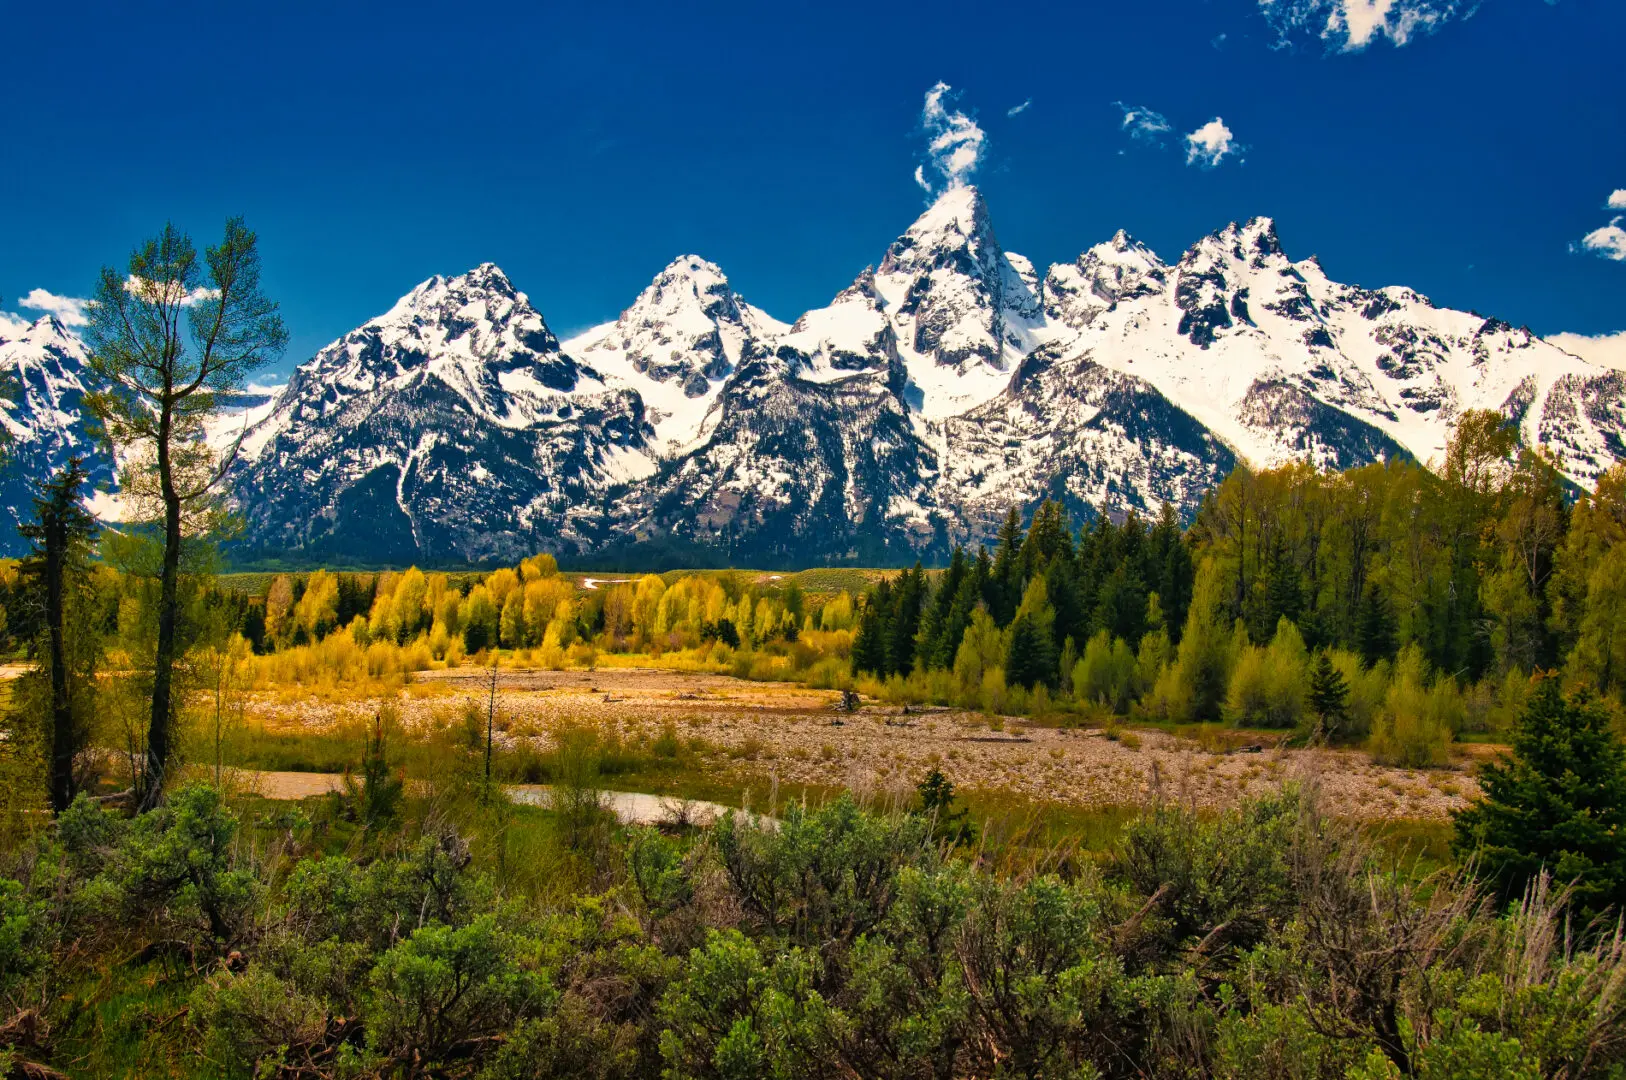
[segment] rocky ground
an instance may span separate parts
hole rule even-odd
[[[935,765],[963,789],[1006,792],[1018,798],[1080,806],[1119,806],[1143,803],[1160,793],[1214,809],[1294,780],[1318,784],[1330,811],[1367,822],[1400,819],[1441,820],[1477,793],[1467,749],[1453,769],[1419,771],[1379,766],[1360,750],[1303,750],[1251,744],[1239,733],[1224,732],[1200,741],[1154,729],[1063,729],[948,709],[909,710],[866,700],[855,714],[836,711],[839,694],[787,684],[745,682],[727,676],[648,669],[603,669],[595,671],[502,670],[496,696],[498,725],[509,739],[546,740],[560,723],[588,724],[632,742],[653,740],[670,727],[711,773],[769,778],[782,784],[842,786],[873,794],[907,790]],[[466,668],[421,673],[397,700],[407,725],[423,724],[473,705],[484,711],[491,691],[488,672]],[[381,701],[364,698],[339,704],[293,698],[283,691],[253,696],[247,715],[270,726],[320,725],[370,717]]]

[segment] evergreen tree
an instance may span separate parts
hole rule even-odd
[[[1146,580],[1154,583],[1172,641],[1177,644],[1190,605],[1196,573],[1189,549],[1172,506],[1165,502],[1158,522],[1149,535],[1149,554],[1156,574],[1148,574]]]
[[[854,673],[869,672],[884,677],[888,672],[888,644],[890,639],[888,623],[892,605],[892,589],[889,581],[883,580],[867,597],[854,640],[851,657]]]
[[[1083,606],[1075,564],[1071,557],[1052,559],[1044,576],[1047,594],[1055,611],[1054,636],[1059,642],[1067,639],[1084,640],[1089,628],[1089,613]]]
[[[892,598],[892,608],[887,623],[886,658],[887,674],[895,673],[907,676],[913,670],[920,626],[925,599],[926,584],[923,566],[918,560],[914,567],[900,574]]]
[[[76,793],[73,772],[74,761],[84,742],[89,704],[83,699],[93,689],[93,673],[83,668],[94,665],[94,635],[89,626],[78,626],[70,642],[70,609],[83,600],[73,595],[76,585],[82,585],[86,549],[96,530],[96,521],[83,504],[81,489],[88,476],[79,458],[73,457],[42,489],[34,500],[35,521],[19,526],[18,533],[34,547],[20,566],[45,617],[45,661],[50,683],[50,725],[48,733],[48,788],[52,809],[60,813],[71,804]]]
[[[1013,686],[1032,687],[1038,683],[1051,681],[1045,660],[1046,651],[1039,631],[1032,620],[1024,616],[1018,616],[1011,625],[1011,637],[1005,661],[1006,684]]]
[[[1512,758],[1486,766],[1479,777],[1484,798],[1455,816],[1454,848],[1460,857],[1475,856],[1479,870],[1504,899],[1516,898],[1544,868],[1560,886],[1574,882],[1578,907],[1594,912],[1626,906],[1626,746],[1612,729],[1607,712],[1584,695],[1566,701],[1556,678],[1547,677],[1537,687],[1512,731]]]
[[[1316,716],[1322,734],[1329,738],[1333,737],[1341,730],[1348,716],[1349,685],[1341,673],[1334,667],[1327,652],[1321,651],[1312,670],[1309,688],[1309,704],[1311,712]]]
[[[1053,635],[1054,613],[1047,599],[1044,578],[1036,576],[1028,587],[1011,627],[1010,641],[1006,652],[1005,669],[1007,684],[1029,687],[1042,683],[1053,688],[1059,683],[1058,653]]]
[[[995,611],[999,602],[998,590],[999,586],[994,574],[994,563],[985,546],[979,545],[978,555],[973,568],[973,578],[980,603],[991,613]]]
[[[1046,498],[1036,512],[1021,551],[1021,576],[1024,581],[1035,574],[1044,573],[1052,561],[1059,557],[1071,559],[1073,553],[1067,512],[1060,503]]]
[[[1369,666],[1393,656],[1396,648],[1395,633],[1395,621],[1387,599],[1375,584],[1368,584],[1361,601],[1356,628],[1356,646],[1365,664]]]
[[[947,667],[952,663],[952,651],[944,659],[945,641],[952,612],[958,593],[969,572],[968,563],[963,548],[956,545],[952,552],[949,566],[926,604],[919,636],[917,658],[920,666],[925,669]],[[957,648],[957,639],[952,647]]]
[[[1125,562],[1114,568],[1102,582],[1097,597],[1091,630],[1107,630],[1111,636],[1137,642],[1146,631],[1147,592],[1139,576],[1129,563]]]
[[[928,820],[933,837],[957,846],[971,843],[975,837],[975,830],[969,820],[969,813],[965,807],[956,805],[955,785],[942,772],[940,768],[935,767],[916,787],[920,805],[919,813]]]
[[[1267,562],[1264,600],[1254,626],[1256,637],[1262,640],[1273,631],[1280,618],[1285,617],[1297,621],[1302,613],[1302,594],[1299,568],[1292,559],[1278,529],[1271,543]]]
[[[992,568],[991,596],[989,607],[997,625],[1004,626],[1010,622],[1022,594],[1023,585],[1021,559],[1023,532],[1019,510],[1013,506],[1009,510],[1006,518],[998,533],[998,542]]]
[[[947,669],[952,667],[973,615],[982,601],[978,578],[974,570],[965,575],[955,595],[943,628],[941,641],[934,658],[934,666]]]

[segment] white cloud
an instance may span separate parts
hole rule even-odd
[[[952,106],[956,96],[946,82],[939,82],[926,92],[922,115],[922,127],[929,139],[927,151],[928,161],[932,168],[943,177],[949,189],[964,186],[980,163],[986,150],[987,136],[973,119]],[[916,168],[916,181],[930,192],[923,168]]]
[[[1611,209],[1615,209],[1626,210],[1626,188],[1621,189],[1616,189],[1609,197],[1606,203],[1606,208]]]
[[[176,281],[168,283],[167,288],[156,282],[129,275],[124,284],[125,291],[142,300],[151,303],[158,303],[165,299],[178,300],[180,306],[190,306],[204,300],[219,295],[219,290],[200,286],[182,294],[182,285]]]
[[[924,174],[924,167],[918,164],[914,171],[914,181],[927,193],[931,193],[931,186]]]
[[[1597,365],[1626,371],[1626,330],[1612,334],[1586,335],[1566,332],[1548,336],[1545,340],[1562,349]]]
[[[1164,137],[1172,130],[1172,126],[1164,115],[1143,106],[1129,106],[1120,101],[1114,103],[1123,113],[1122,129],[1129,133],[1132,138],[1161,145],[1164,141]]]
[[[17,302],[20,306],[31,309],[45,312],[56,317],[64,326],[77,327],[86,325],[88,321],[86,312],[93,302],[86,299],[55,295],[42,288],[35,288]]]
[[[1582,249],[1615,261],[1626,261],[1626,230],[1620,227],[1621,223],[1626,217],[1616,216],[1608,225],[1592,231],[1582,238],[1580,245]]]
[[[30,327],[30,322],[25,318],[16,314],[0,310],[0,342],[18,337]]]
[[[1187,151],[1187,164],[1198,164],[1206,168],[1216,167],[1228,156],[1238,149],[1233,140],[1233,132],[1217,117],[1185,136]]]
[[[1277,33],[1281,43],[1286,44],[1301,34],[1313,34],[1341,53],[1360,52],[1381,38],[1398,47],[1404,46],[1416,38],[1433,32],[1454,19],[1472,17],[1481,0],[1259,0],[1261,12]]]
[[[1019,104],[1008,109],[1006,116],[1013,117],[1027,110],[1032,105],[1032,98],[1030,97]]]

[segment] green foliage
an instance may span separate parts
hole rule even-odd
[[[405,789],[405,777],[390,767],[386,745],[387,727],[394,727],[393,718],[380,711],[368,736],[366,750],[363,758],[359,788],[353,788],[350,795],[357,806],[359,819],[369,835],[376,835],[392,826],[399,812]]]
[[[95,518],[84,505],[81,490],[88,477],[79,458],[75,457],[44,485],[35,500],[35,520],[18,526],[19,535],[33,547],[20,566],[29,605],[44,613],[36,679],[48,685],[48,693],[18,694],[20,707],[50,717],[43,731],[51,806],[59,813],[71,804],[77,791],[76,762],[88,739],[96,695],[96,669],[102,653],[104,633],[88,579],[87,548],[97,529]],[[29,700],[43,696],[47,701]]]
[[[1308,701],[1309,711],[1316,721],[1319,735],[1326,738],[1335,738],[1347,730],[1350,714],[1350,683],[1335,665],[1327,652],[1323,650],[1319,653],[1310,674]]]
[[[1073,695],[1080,701],[1103,704],[1117,713],[1124,713],[1140,686],[1141,666],[1123,638],[1111,639],[1109,631],[1102,629],[1090,638],[1086,645],[1084,654],[1070,670]],[[1155,641],[1150,648],[1162,649]]]
[[[969,820],[969,812],[965,807],[956,805],[955,785],[935,766],[916,787],[916,795],[919,801],[919,813],[927,820],[931,836],[953,845],[971,844],[975,837],[975,830]]]
[[[982,849],[946,857],[920,813],[868,814],[846,798],[819,809],[790,807],[777,827],[733,817],[694,837],[637,829],[617,848],[608,892],[521,903],[475,867],[466,840],[451,830],[380,845],[366,857],[294,855],[251,898],[253,932],[217,964],[196,951],[153,962],[128,958],[172,946],[178,926],[202,924],[195,902],[170,891],[175,916],[159,919],[121,902],[125,870],[152,856],[158,834],[198,836],[219,809],[187,787],[165,809],[124,824],[80,799],[20,863],[28,877],[0,883],[0,979],[12,1000],[41,1001],[59,1059],[109,1074],[202,1076],[733,1077],[1254,1077],[1531,1076],[1610,1080],[1626,1062],[1626,943],[1611,930],[1579,935],[1544,879],[1506,910],[1480,904],[1467,881],[1447,876],[1420,881],[1386,872],[1358,836],[1320,818],[1312,800],[1292,789],[1215,817],[1162,805],[1129,823],[1119,848],[1098,864],[1052,856],[1049,872],[997,869],[1003,860]],[[89,1014],[65,988],[88,978],[108,1005]],[[211,844],[191,842],[195,860],[208,863]],[[928,802],[953,799],[943,783]]]
[[[1626,906],[1626,748],[1598,703],[1585,697],[1566,700],[1556,679],[1548,678],[1538,686],[1512,732],[1512,758],[1487,765],[1481,774],[1482,800],[1456,815],[1456,848],[1465,857],[1474,857],[1479,870],[1504,898],[1519,897],[1544,870],[1561,883],[1573,883],[1579,905],[1594,910]]]
[[[1375,759],[1382,763],[1414,768],[1439,767],[1448,763],[1450,744],[1465,720],[1465,709],[1455,682],[1445,675],[1428,678],[1427,663],[1420,648],[1414,644],[1404,649],[1398,657],[1382,711],[1375,719],[1369,745]]]
[[[1173,947],[1205,942],[1205,950],[1251,947],[1292,905],[1289,862],[1303,814],[1300,792],[1290,789],[1274,797],[1248,803],[1208,819],[1162,802],[1126,828],[1114,862],[1115,869],[1140,893],[1160,897],[1148,918],[1146,929]]]
[[[431,1068],[465,1048],[468,1043],[500,1034],[537,1009],[548,989],[546,982],[520,964],[519,943],[501,931],[492,915],[484,915],[461,927],[427,924],[384,953],[372,970],[370,1003],[365,1015],[369,1043],[376,1053],[400,1060],[414,1058]]]
[[[1292,729],[1302,723],[1308,713],[1308,660],[1303,641],[1296,626],[1285,615],[1280,617],[1275,636],[1267,649],[1244,645],[1239,651],[1233,668],[1224,711],[1228,719],[1237,725]]]
[[[180,787],[163,807],[135,819],[123,833],[101,878],[131,918],[148,920],[187,940],[202,936],[217,947],[232,942],[241,931],[255,901],[256,877],[250,870],[240,866],[234,844],[238,829],[237,817],[221,802],[220,793],[211,786],[193,783]]]

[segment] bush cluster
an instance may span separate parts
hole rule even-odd
[[[599,889],[542,903],[508,893],[476,865],[457,830],[425,823],[366,853],[272,857],[244,840],[237,817],[207,786],[181,788],[166,809],[128,822],[81,799],[17,859],[0,889],[0,993],[42,1005],[46,1031],[69,983],[109,964],[149,964],[137,982],[169,986],[185,1005],[177,1019],[148,1011],[140,1035],[174,1075],[264,1077],[1194,1077],[1613,1077],[1626,1065],[1626,943],[1618,930],[1573,922],[1544,877],[1502,909],[1461,876],[1400,874],[1293,788],[1212,818],[1160,804],[1130,822],[1117,848],[1099,860],[1049,859],[1047,869],[1013,869],[943,816],[954,796],[939,783],[933,812],[868,813],[846,797],[817,810],[792,805],[776,823],[736,814],[697,834],[623,831]],[[16,1051],[50,1057],[51,1037]]]

